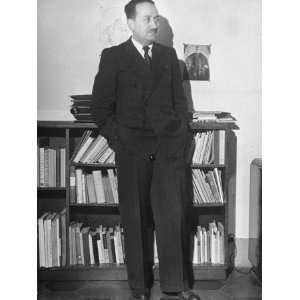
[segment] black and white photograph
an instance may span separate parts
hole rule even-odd
[[[287,3],[272,1],[271,7],[261,0],[40,0],[30,3],[7,2],[1,13],[1,70],[2,120],[1,145],[1,259],[2,280],[1,299],[74,300],[229,300],[298,299],[299,241],[297,232],[299,205],[297,188],[299,179],[298,113],[297,100],[299,47],[296,33],[299,10]]]
[[[37,5],[37,149],[37,299],[42,300],[60,299],[87,300],[164,300],[168,299],[191,300],[229,300],[262,299],[262,231],[261,72],[261,0],[255,0],[196,0],[187,1],[183,6],[180,0],[89,0],[38,0]]]
[[[184,52],[185,64],[187,71],[188,77],[183,79],[205,81],[209,81],[210,79],[209,62],[209,58],[211,50],[211,45],[196,45],[184,44]]]

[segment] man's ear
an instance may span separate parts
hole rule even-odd
[[[133,19],[127,19],[127,24],[129,28],[133,33],[134,30],[134,26],[135,28],[134,24],[135,24]]]

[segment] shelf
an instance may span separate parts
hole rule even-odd
[[[98,128],[96,124],[92,122],[67,121],[38,121],[37,124],[38,127],[51,128],[79,128],[96,129]],[[195,130],[218,130],[235,129],[239,129],[239,127],[234,123],[229,123],[207,122],[201,122],[197,123],[193,122],[190,122],[189,125],[190,129]]]
[[[81,204],[73,203],[68,206],[73,207],[106,207],[104,208],[109,207],[119,207],[119,204],[115,203],[97,203]]]
[[[107,280],[127,280],[127,273],[125,265],[106,264],[99,266],[82,266],[78,265],[74,266],[70,266],[59,268],[44,268],[38,269],[38,278],[41,280]],[[193,266],[195,280],[222,280],[226,279],[226,273],[229,265],[222,265],[200,264]],[[159,280],[159,270],[157,264],[154,268],[154,276],[155,280]]]
[[[116,168],[116,165],[112,163],[88,163],[90,164],[86,163],[76,163],[72,162],[71,165],[76,167],[91,168]]]
[[[90,204],[92,203],[86,204],[80,204],[74,203],[69,205],[71,209],[71,207],[81,207],[85,208],[92,207],[114,208],[118,208],[119,206],[119,204],[115,203],[104,203],[98,204],[100,203],[96,203]],[[200,204],[192,204],[193,207],[203,207],[201,208],[210,207],[222,207],[226,204],[224,203],[202,203]]]
[[[64,192],[66,191],[66,187],[37,187],[37,191],[64,191]]]
[[[225,206],[226,203],[203,203],[199,204],[193,204],[193,207],[197,208],[198,207],[221,207]]]
[[[220,168],[218,169],[222,168],[225,168],[225,165],[223,164],[197,164],[193,163],[192,165],[191,163],[191,168],[194,169],[209,169]]]
[[[201,130],[226,130],[226,129],[230,130],[239,129],[239,127],[234,123],[227,123],[209,122],[201,122],[197,123],[193,122],[190,122],[189,125],[190,129],[194,131]]]

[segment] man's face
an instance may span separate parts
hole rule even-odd
[[[136,4],[136,16],[132,19],[128,19],[128,25],[133,34],[133,37],[138,41],[144,45],[148,45],[152,43],[155,39],[158,31],[159,21],[159,17],[158,12],[156,8],[153,4],[146,2],[142,3]]]

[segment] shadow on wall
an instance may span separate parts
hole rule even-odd
[[[159,31],[156,40],[157,42],[169,47],[173,47],[173,40],[174,36],[172,28],[169,23],[169,22],[165,17],[161,16],[160,15],[160,20]],[[188,110],[189,112],[194,111],[194,103],[192,97],[190,81],[188,80],[184,80],[183,83],[183,87],[185,94],[186,99],[188,106]],[[188,73],[184,60],[179,60],[179,62],[182,78],[189,78],[186,76]]]

